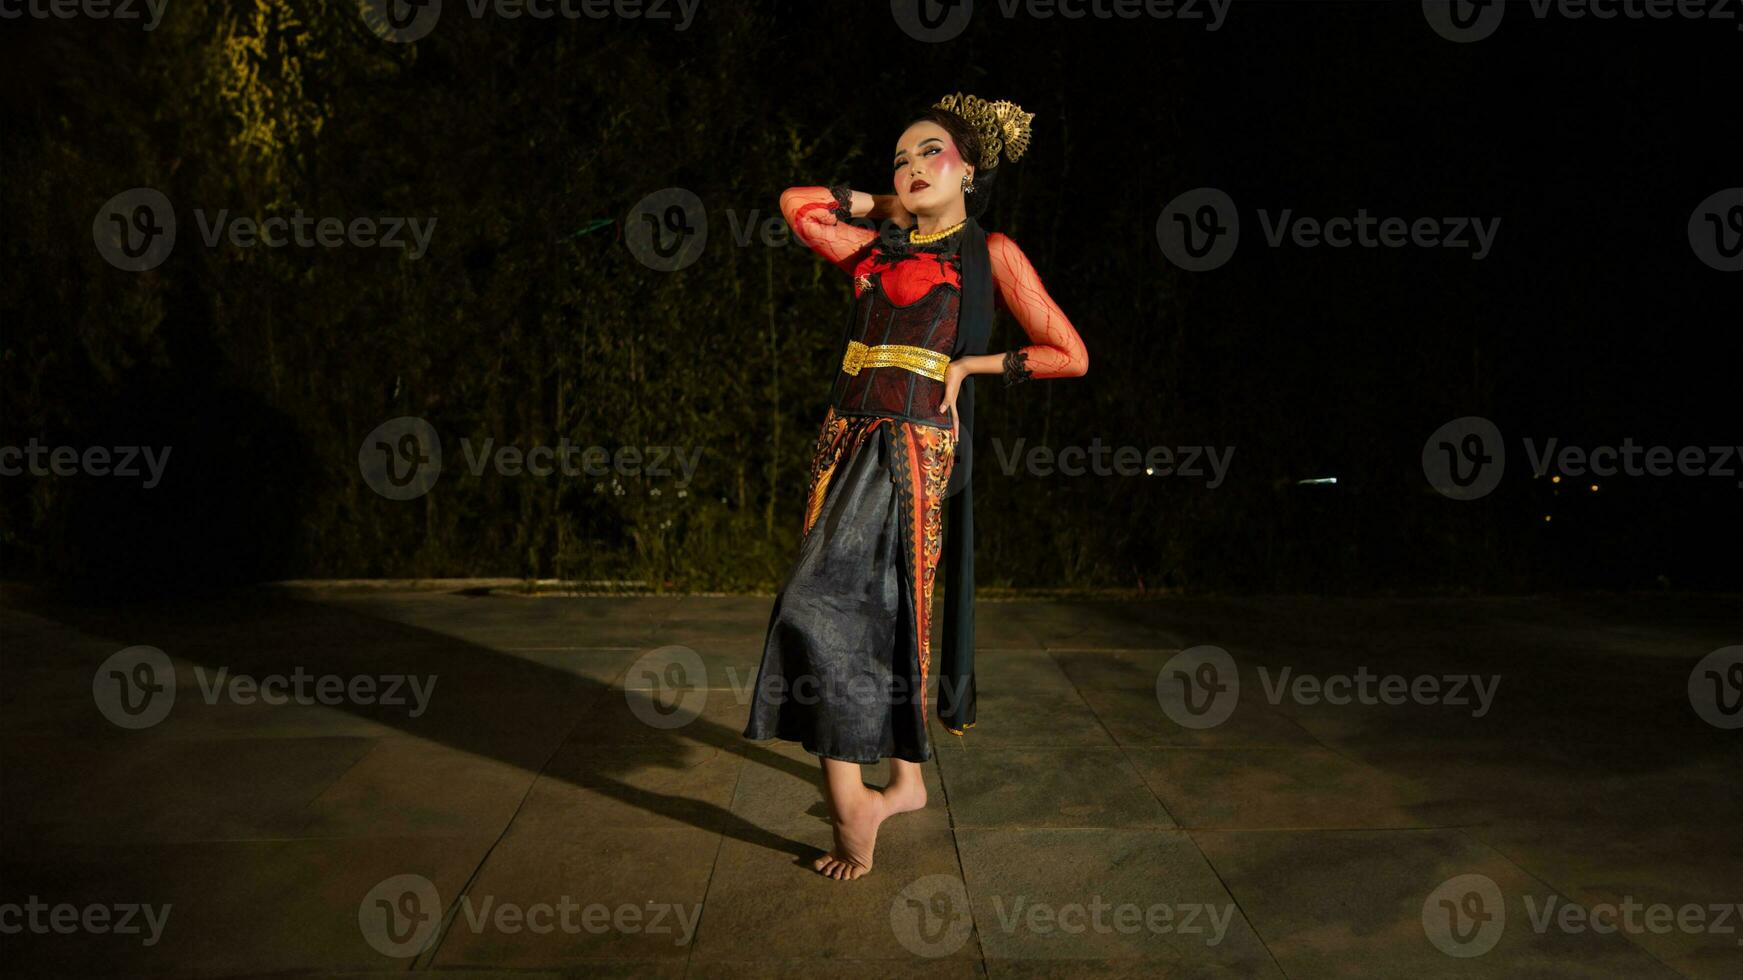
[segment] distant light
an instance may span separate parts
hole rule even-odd
[[[1553,519],[1551,515],[1545,515],[1543,519],[1545,522],[1549,522]]]
[[[1562,478],[1560,475],[1552,476],[1551,481],[1553,483],[1560,483]]]
[[[1145,467],[1145,475],[1154,475],[1154,471],[1153,467]]]
[[[1322,478],[1314,478],[1299,480],[1297,485],[1314,485],[1337,484],[1337,477],[1324,477]]]
[[[1597,492],[1599,489],[1599,484],[1590,484],[1590,492]]]

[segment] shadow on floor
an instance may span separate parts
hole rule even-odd
[[[118,649],[140,641],[170,651],[175,658],[236,675],[310,674],[350,677],[408,674],[438,677],[441,687],[423,716],[409,719],[405,708],[345,702],[331,706],[410,736],[523,768],[546,778],[561,778],[645,811],[752,844],[794,854],[797,861],[815,853],[813,848],[752,824],[730,810],[705,801],[670,796],[633,786],[620,777],[650,764],[683,769],[684,740],[699,742],[815,784],[818,768],[742,738],[742,732],[703,716],[667,732],[650,726],[634,732],[632,744],[615,737],[588,747],[588,734],[603,732],[604,709],[626,697],[622,688],[448,635],[361,613],[337,603],[311,601],[267,590],[238,592],[216,599],[90,606],[8,590],[14,606],[90,636],[111,638]],[[578,744],[593,756],[583,781],[553,770],[550,765],[564,747]],[[519,601],[475,596],[479,603]]]

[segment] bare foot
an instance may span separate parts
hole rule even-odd
[[[834,833],[835,845],[830,852],[817,859],[813,865],[818,872],[837,880],[853,880],[871,871],[878,828],[891,811],[887,809],[883,793],[860,786],[860,791],[835,800]]]

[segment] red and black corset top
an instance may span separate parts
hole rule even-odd
[[[960,277],[955,256],[924,252],[892,261],[877,256],[875,248],[855,266],[856,297],[840,352],[844,357],[852,340],[870,347],[893,345],[923,348],[949,357],[955,348],[960,304]],[[903,367],[861,367],[857,374],[849,374],[839,360],[830,402],[838,414],[891,417],[950,429],[952,417],[938,408],[945,389],[944,383]]]

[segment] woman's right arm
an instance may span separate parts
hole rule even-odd
[[[831,188],[815,186],[790,187],[780,197],[781,211],[793,231],[806,245],[845,271],[851,273],[860,255],[878,236],[875,230],[850,224],[849,218],[866,217],[890,220],[905,228],[913,221],[894,194],[874,195],[861,191],[843,191],[843,198],[838,200]]]

